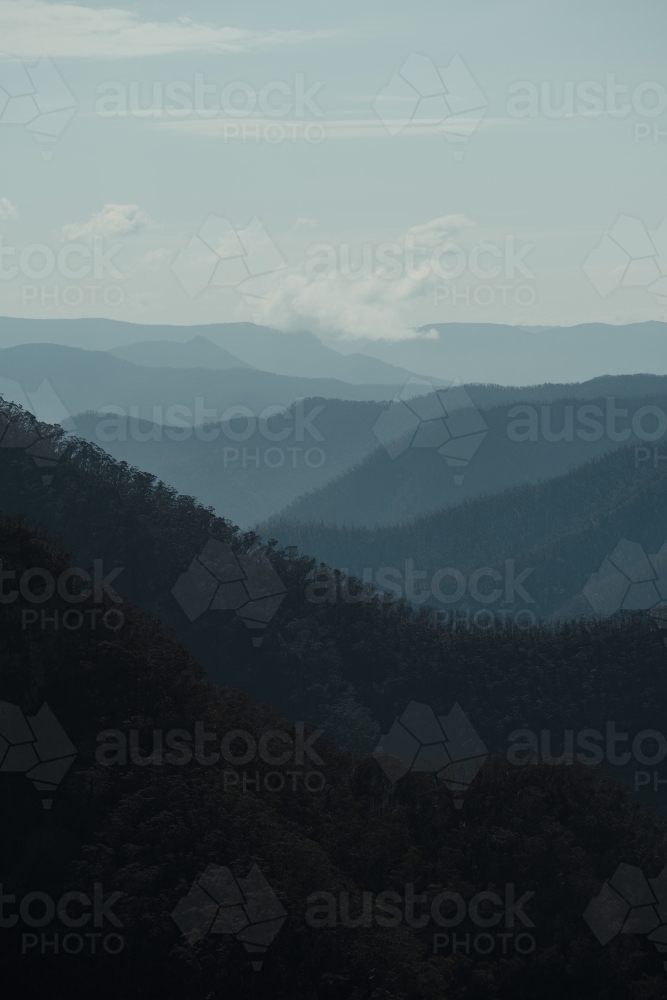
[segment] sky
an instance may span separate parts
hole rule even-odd
[[[405,340],[429,334],[429,323],[492,322],[529,326],[667,319],[667,64],[663,56],[667,14],[662,0],[568,2],[483,0],[400,3],[389,0],[319,2],[123,3],[115,7],[34,0],[0,0],[0,314],[41,318],[100,316],[142,323],[196,324],[249,320],[291,331],[311,331],[348,352],[356,341]]]

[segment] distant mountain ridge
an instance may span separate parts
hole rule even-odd
[[[379,358],[390,364],[401,365],[448,379],[458,378],[461,382],[495,382],[505,385],[539,384],[547,381],[561,383],[586,381],[604,373],[612,375],[641,371],[667,375],[667,323],[658,320],[618,325],[586,323],[570,327],[529,328],[490,323],[430,323],[417,331],[421,336],[405,341],[360,340],[355,345],[355,349]],[[425,336],[434,330],[437,336]]]
[[[172,343],[174,352],[178,351],[178,346],[197,338],[199,354],[203,354],[198,338],[202,338],[244,362],[236,367],[248,366],[270,373],[302,378],[336,379],[358,385],[367,384],[403,385],[414,373],[411,369],[390,364],[375,357],[357,353],[345,355],[327,346],[311,333],[289,333],[247,322],[214,324],[193,326],[148,325],[96,318],[67,320],[0,317],[0,345],[5,347],[36,342],[58,344],[62,346],[111,351],[128,360],[135,360],[125,350],[141,343],[140,353],[152,357],[150,344],[157,342]],[[441,385],[446,381],[435,378],[434,384]],[[215,360],[221,357],[209,354]]]
[[[435,385],[458,380],[464,383],[498,384],[504,386],[580,383],[605,374],[614,376],[632,372],[667,374],[667,322],[651,321],[619,325],[588,323],[570,327],[527,327],[488,323],[434,323],[420,328],[412,339],[400,341],[361,339],[352,343],[335,340],[323,341],[309,333],[289,333],[247,322],[184,326],[161,324],[142,324],[99,318],[67,319],[42,319],[19,317],[0,317],[0,347],[32,342],[54,342],[67,346],[108,350],[141,342],[160,340],[183,343],[201,335],[253,367],[277,373],[302,377],[332,377],[358,384],[403,384],[411,374],[431,379]]]
[[[526,483],[421,517],[410,524],[372,529],[316,524],[291,524],[274,519],[268,532],[283,545],[294,545],[326,564],[375,583],[382,571],[393,567],[394,574],[383,573],[386,586],[397,586],[404,598],[421,593],[416,602],[448,611],[453,607],[502,612],[524,607],[540,619],[594,617],[597,605],[610,614],[621,609],[631,580],[624,581],[607,562],[623,539],[649,554],[661,554],[658,562],[636,578],[649,581],[652,598],[627,605],[634,610],[649,609],[649,600],[667,599],[667,470],[649,461],[636,464],[634,447],[623,447],[562,475],[537,483]],[[454,593],[461,580],[461,592],[453,599],[436,595]],[[520,586],[508,585],[508,573]],[[658,580],[658,589],[654,594],[652,580]],[[600,599],[586,597],[600,592]],[[416,582],[406,580],[409,572]],[[521,586],[528,597],[522,599]]]
[[[104,351],[96,351],[51,344],[27,344],[0,350],[0,376],[18,381],[25,391],[34,391],[46,378],[71,415],[112,405],[127,412],[134,406],[138,417],[159,422],[172,420],[167,413],[170,407],[186,407],[192,415],[186,422],[204,423],[221,419],[228,407],[241,405],[250,408],[257,417],[269,406],[290,406],[297,398],[318,397],[358,400],[390,400],[399,389],[399,385],[356,385],[335,379],[321,379],[281,375],[248,367],[219,370],[196,368],[146,367],[124,360]],[[197,419],[197,398],[200,411]]]
[[[217,370],[224,370],[230,368],[250,368],[254,367],[210,341],[201,334],[184,343],[164,340],[146,341],[111,349],[107,353],[134,364],[149,367],[194,368],[203,368]]]
[[[371,452],[378,444],[371,430],[382,405],[371,401],[346,401],[310,398],[302,404],[293,404],[288,414],[267,423],[268,430],[291,429],[288,437],[276,442],[266,437],[257,421],[248,435],[237,441],[247,421],[242,420],[208,424],[201,434],[168,433],[152,422],[122,417],[109,419],[93,413],[76,414],[74,435],[101,447],[116,459],[156,476],[166,484],[214,509],[218,514],[247,529],[275,514],[301,494],[329,481]]]
[[[515,398],[505,387],[466,387],[480,411],[488,430],[468,465],[452,468],[433,447],[412,446],[393,457],[385,448],[378,448],[355,467],[294,502],[277,516],[278,521],[372,528],[405,524],[441,508],[447,508],[523,483],[533,483],[562,474],[626,443],[656,446],[632,432],[634,415],[653,406],[667,416],[667,377],[643,376],[606,378],[575,386],[517,388]],[[637,386],[638,395],[627,397],[612,395],[615,384],[625,387]],[[600,413],[593,433],[581,422],[594,412]],[[487,388],[489,397],[505,401],[487,410],[483,404]],[[333,553],[328,549],[323,555],[312,545],[312,554],[331,562]],[[618,432],[606,430],[614,419],[625,437],[613,437]],[[524,421],[523,430],[515,432],[511,428],[514,420]],[[656,416],[645,426],[649,435],[655,432]],[[274,533],[279,528],[272,522],[260,528]],[[529,439],[525,421],[529,418],[533,421]],[[643,395],[651,386],[659,390],[655,394]],[[600,388],[613,391],[601,397]]]

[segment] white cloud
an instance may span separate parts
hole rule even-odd
[[[318,220],[312,219],[305,217],[299,217],[295,222],[292,228],[296,231],[301,230],[305,230],[312,229],[316,228],[318,224]]]
[[[156,273],[160,271],[167,266],[173,256],[173,251],[163,247],[159,247],[149,251],[138,261],[137,270],[141,270]]]
[[[462,230],[474,227],[474,223],[465,216],[460,214],[447,215],[423,224],[412,227],[408,230],[406,235],[413,238],[415,245],[433,249],[444,244],[452,237]]]
[[[148,215],[139,209],[138,205],[120,205],[108,203],[97,213],[93,213],[89,221],[84,223],[71,223],[63,226],[63,234],[66,239],[75,240],[93,236],[125,236],[135,234],[146,226],[150,221]]]
[[[15,207],[7,197],[0,197],[0,221],[6,221],[18,218],[18,214],[16,206]]]
[[[286,331],[308,330],[326,338],[385,340],[414,339],[417,335],[407,320],[408,308],[418,300],[424,300],[444,278],[428,259],[439,259],[438,252],[452,245],[452,237],[461,231],[473,228],[475,224],[463,215],[447,215],[413,227],[393,244],[383,244],[392,256],[392,264],[382,257],[381,248],[365,244],[355,255],[345,243],[337,247],[320,244],[307,256],[311,263],[287,274],[265,306],[264,321]],[[324,266],[312,264],[319,259]]]
[[[3,26],[0,41],[0,54],[25,59],[38,59],[46,55],[53,57],[79,57],[109,59],[192,52],[230,53],[308,41],[329,33],[317,32],[269,30],[261,31],[199,23],[187,17],[161,22],[141,21],[137,12],[113,7],[92,8],[71,3],[49,3],[44,0],[0,0],[0,22]]]
[[[292,273],[284,278],[264,308],[263,322],[291,332],[308,331],[324,337],[334,337],[345,340],[368,339],[400,340],[413,338],[416,334],[406,324],[402,324],[395,308],[402,295],[381,286],[380,279],[365,279],[356,283],[337,275],[333,280],[312,280],[301,274]]]

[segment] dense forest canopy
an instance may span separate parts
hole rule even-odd
[[[312,559],[269,545],[267,556],[287,591],[257,644],[234,611],[210,610],[191,623],[170,594],[174,582],[211,538],[248,554],[258,540],[87,443],[59,437],[51,445],[50,482],[25,449],[30,434],[54,435],[15,408],[6,415],[25,436],[1,451],[4,517],[0,525],[3,566],[3,727],[14,705],[32,727],[46,703],[67,741],[45,756],[68,762],[48,788],[24,768],[0,774],[6,804],[2,854],[6,917],[28,915],[3,931],[5,983],[16,995],[37,996],[46,977],[55,996],[118,996],[131,981],[134,995],[204,998],[222,990],[232,995],[385,998],[560,996],[650,998],[667,995],[660,952],[644,933],[616,935],[603,946],[582,914],[623,864],[655,881],[667,859],[662,793],[659,745],[666,709],[663,678],[667,653],[658,621],[646,612],[517,629],[497,621],[491,629],[435,627],[430,613],[364,593],[362,582],[319,569]],[[457,703],[485,746],[482,766],[469,782],[443,784],[426,768],[392,780],[373,751],[416,701],[443,720]],[[246,921],[278,912],[270,936],[248,951],[233,919],[202,925],[200,897],[208,870],[246,891]],[[65,933],[80,934],[57,916],[42,931],[39,908],[68,894],[66,919],[82,920],[98,894],[100,955],[86,939],[78,956],[66,955]],[[95,588],[95,560],[101,560],[108,585]],[[46,932],[60,951],[41,945]]]

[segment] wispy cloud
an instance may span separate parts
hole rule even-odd
[[[314,230],[318,225],[318,220],[305,217],[298,217],[292,227],[293,231]]]
[[[276,143],[277,132],[281,127],[285,135],[290,141],[303,137],[316,145],[326,139],[381,138],[396,141],[436,135],[442,137],[442,132],[434,122],[414,122],[402,130],[398,136],[392,136],[382,122],[377,119],[321,119],[316,122],[308,120],[264,119],[259,117],[231,118],[225,116],[203,119],[193,113],[191,118],[179,120],[158,120],[171,118],[173,114],[166,110],[151,114],[153,128],[231,141],[256,141],[257,135],[268,134],[271,142]],[[479,125],[479,130],[509,126],[525,126],[526,121],[509,118],[484,119]],[[472,121],[460,117],[456,120],[463,126],[472,125]]]
[[[315,260],[316,254],[334,265],[316,277],[308,267],[295,269],[284,277],[264,308],[263,321],[284,330],[297,332],[306,330],[327,338],[383,340],[390,341],[412,339],[419,336],[405,319],[406,308],[417,299],[423,299],[440,280],[433,269],[423,264],[423,256],[439,248],[446,249],[455,235],[474,228],[476,224],[461,214],[451,214],[413,227],[401,236],[396,244],[383,244],[386,250],[392,249],[396,262],[396,276],[387,275],[386,262],[382,265],[363,254],[350,271],[348,267],[347,245],[334,246],[321,244],[308,255]],[[410,247],[423,247],[419,266],[415,269],[406,268],[406,248]],[[373,250],[368,243],[365,249]]]
[[[15,207],[7,197],[0,197],[0,221],[6,221],[18,218],[18,214],[16,206]]]
[[[49,3],[44,0],[0,0],[0,56],[11,56],[24,59],[38,59],[46,55],[56,58],[77,57],[113,59],[194,52],[231,53],[304,42],[330,33],[318,32],[268,30],[262,31],[200,23],[184,16],[170,21],[142,21],[136,12],[114,7],[94,8],[67,3]]]
[[[411,237],[417,246],[422,246],[431,250],[443,245],[454,235],[463,230],[472,228],[476,224],[464,215],[460,214],[443,216],[425,223],[410,228],[405,236]]]
[[[174,256],[173,251],[164,247],[158,247],[145,254],[137,263],[137,270],[153,273],[157,273],[167,266],[169,262]]]
[[[83,223],[71,223],[63,226],[63,234],[65,238],[72,240],[80,239],[92,236],[126,236],[134,234],[147,226],[150,221],[148,215],[136,205],[122,205],[107,203],[99,213],[94,213],[88,221]]]

